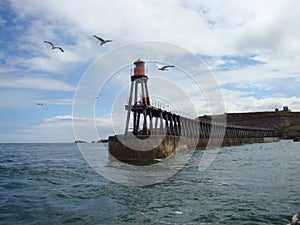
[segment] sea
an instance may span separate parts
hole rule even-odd
[[[189,160],[175,173],[168,177],[146,185],[129,185],[121,179],[110,179],[108,175],[114,165],[114,160],[109,158],[107,154],[107,144],[84,144],[80,146],[76,144],[59,143],[41,144],[0,144],[0,224],[101,224],[105,225],[116,224],[220,224],[224,225],[243,224],[285,224],[291,222],[291,217],[298,212],[300,205],[300,142],[293,142],[291,139],[272,143],[262,143],[220,148],[213,162],[203,171],[199,171],[199,163],[205,151],[194,151]],[[82,146],[95,149],[101,153],[101,161],[105,162],[98,170],[87,161],[81,150]],[[128,168],[127,164],[121,163],[114,171],[122,175]],[[136,171],[131,177],[136,177],[136,173],[150,165],[131,166]],[[156,167],[156,173],[160,173],[160,167]],[[147,174],[147,169],[142,172]],[[130,176],[130,171],[125,175]]]

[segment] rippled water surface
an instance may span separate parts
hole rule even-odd
[[[143,187],[126,186],[109,181],[98,174],[85,162],[76,144],[0,144],[0,224],[148,224],[285,224],[291,221],[291,216],[296,213],[300,205],[300,142],[282,141],[277,143],[256,144],[222,148],[211,166],[203,172],[198,172],[198,167],[203,151],[195,151],[190,161],[176,174],[163,182]],[[99,144],[99,150],[106,154],[105,149]],[[108,162],[107,167],[103,166],[100,170],[105,170],[110,166]],[[103,160],[110,161],[106,156]],[[98,144],[87,144],[96,146]]]

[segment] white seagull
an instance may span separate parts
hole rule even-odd
[[[101,42],[100,45],[107,44],[105,43],[112,42],[112,40],[106,39],[106,40],[102,38],[95,35],[92,35]]]
[[[166,68],[176,67],[173,65],[167,65],[163,66],[157,63],[156,63],[158,67],[157,69],[163,71],[167,71],[168,69]]]
[[[46,41],[43,42],[50,44],[52,47],[52,49],[58,49],[62,52],[64,52],[64,51],[61,47],[55,46],[52,42]]]

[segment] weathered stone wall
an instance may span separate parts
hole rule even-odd
[[[300,112],[295,112],[281,111],[275,112],[257,112],[235,113],[227,113],[226,116],[228,125],[251,127],[267,128],[274,129],[278,129],[280,138],[291,138],[300,136]],[[201,121],[211,121],[211,116],[200,116],[199,119]],[[219,116],[214,116],[217,117]]]
[[[135,136],[121,135],[118,135],[109,137],[109,151],[112,156],[119,160],[130,161],[147,161],[155,159],[162,159],[166,158],[175,152],[182,151],[189,149],[206,149],[208,143],[210,143],[210,147],[220,147],[220,142],[222,146],[230,146],[246,144],[272,142],[279,141],[278,137],[250,138],[235,138],[217,139],[217,138],[209,140],[210,139],[202,139],[188,138],[176,136],[158,136],[151,136],[151,140],[147,141],[148,137],[146,136],[139,136],[139,139],[144,141],[140,142]],[[124,146],[124,139],[127,142]],[[133,148],[126,147],[131,145]]]
[[[178,145],[178,142],[180,138],[179,136],[151,136],[151,140],[147,141],[147,138],[137,136],[119,135],[114,136],[109,136],[109,151],[112,156],[120,160],[143,161],[166,158],[173,153]],[[144,140],[137,145],[136,142],[138,142],[137,137]],[[126,139],[126,143],[123,142],[124,139]]]
[[[254,112],[250,113],[228,113],[227,116],[227,123],[230,124],[241,126],[257,127],[268,128],[279,128],[287,126],[297,121],[300,121],[300,113],[298,112]]]

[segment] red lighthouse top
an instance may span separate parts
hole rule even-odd
[[[135,65],[134,72],[133,76],[146,76],[145,69],[145,62],[139,59],[135,61],[134,64]]]

